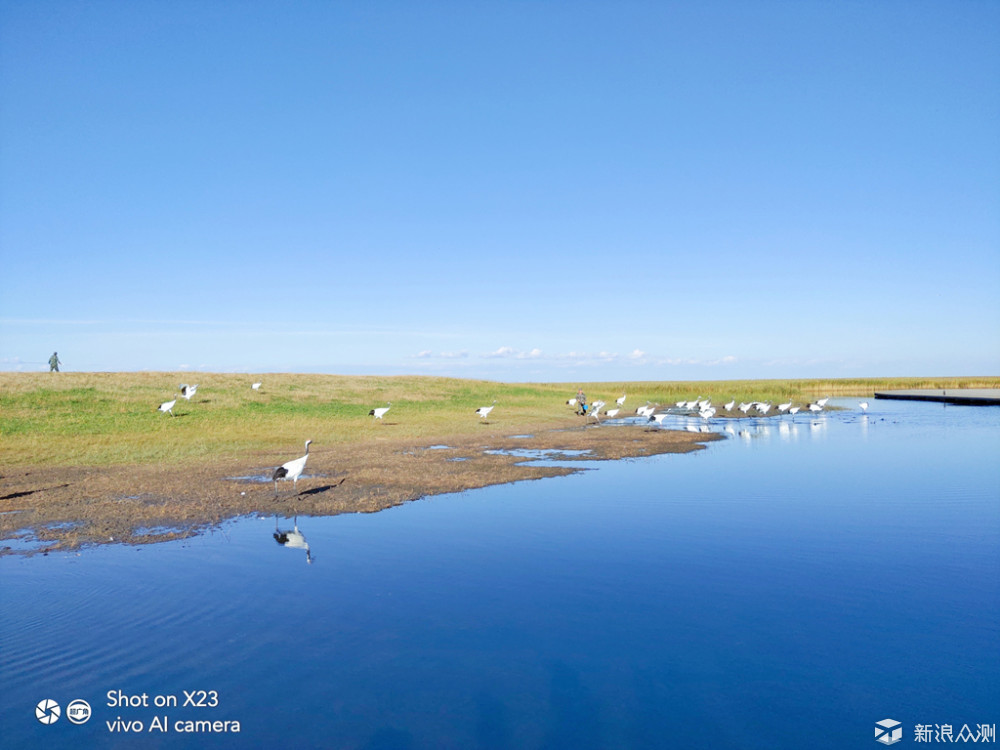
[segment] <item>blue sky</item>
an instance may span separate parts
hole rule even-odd
[[[68,370],[298,371],[367,374],[436,374],[509,380],[639,380],[1000,374],[1000,4],[993,2],[44,2],[0,4],[0,370],[38,370],[56,349]]]

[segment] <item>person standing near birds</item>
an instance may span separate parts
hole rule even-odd
[[[578,414],[582,415],[586,415],[587,410],[587,406],[586,397],[581,387],[578,391],[576,399],[579,409]]]
[[[57,352],[54,352],[50,358],[48,362],[50,368],[50,372],[59,372],[59,368],[60,362]]]

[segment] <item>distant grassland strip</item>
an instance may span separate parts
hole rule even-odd
[[[756,400],[777,402],[791,399],[803,403],[824,396],[870,397],[876,390],[926,388],[1000,388],[1000,377],[721,381],[515,383],[419,376],[377,377],[306,374],[274,374],[254,375],[176,372],[117,373],[0,373],[0,455],[3,467],[141,465],[232,458],[256,452],[293,456],[307,437],[318,446],[354,445],[392,440],[419,443],[482,434],[485,429],[509,433],[522,425],[534,428],[579,423],[565,403],[582,386],[590,402],[601,399],[612,409],[618,396],[627,393],[623,415],[648,402],[668,406],[681,399],[710,398],[715,402]],[[178,396],[180,383],[200,384],[190,402]],[[382,421],[375,421],[367,412],[391,401],[393,405]],[[485,425],[473,411],[498,401]],[[175,417],[157,411],[158,404],[176,398]],[[257,380],[264,384],[258,393],[249,387]]]

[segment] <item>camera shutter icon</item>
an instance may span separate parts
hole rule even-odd
[[[35,711],[36,717],[39,722],[47,725],[55,723],[59,719],[61,711],[59,705],[56,701],[49,699],[44,699],[37,704]]]
[[[876,722],[875,728],[875,740],[885,745],[890,745],[894,744],[902,739],[903,730],[900,722],[890,719],[887,719]]]

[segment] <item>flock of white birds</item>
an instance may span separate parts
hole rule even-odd
[[[735,399],[723,404],[722,408],[727,416],[737,410],[745,416],[767,416],[774,407],[774,414],[786,414],[794,416],[803,409],[810,413],[817,413],[824,410],[830,397],[825,397],[804,405],[797,404],[791,399],[783,403],[775,405],[770,401],[748,401],[737,404]],[[648,403],[636,410],[636,414],[661,424],[666,417],[679,412],[690,415],[696,414],[707,421],[719,414],[718,408],[712,405],[711,400],[700,397],[690,401],[678,401],[666,411],[658,411],[661,405]],[[859,402],[859,407],[863,412],[867,411],[869,405],[867,401]]]
[[[287,462],[276,468],[272,475],[276,497],[278,492],[277,486],[278,480],[293,482],[293,488],[297,488],[297,480],[301,476],[307,462],[312,439],[305,441],[305,455]],[[195,394],[199,385],[180,384],[179,393],[171,400],[161,403],[158,407],[158,411],[169,414],[174,417],[173,409],[179,396],[189,401]],[[386,406],[372,409],[368,412],[375,420],[382,420],[391,407],[391,402],[386,402]],[[479,417],[485,420],[496,405],[497,399],[491,405],[479,408],[475,412]],[[260,392],[263,382],[255,382],[250,386],[253,391]],[[625,401],[623,396],[619,403]]]
[[[699,396],[691,401],[684,400],[676,402],[671,408],[689,413],[695,413],[705,419],[710,419],[718,415],[718,408],[712,405],[711,400]],[[734,399],[721,406],[727,412],[731,412],[738,408],[744,415],[749,415],[751,411],[766,416],[772,407],[772,402],[749,401],[737,405]],[[662,405],[647,401],[645,405],[637,408],[635,414],[661,424],[665,417],[671,415],[671,411],[658,411]],[[581,409],[586,416],[599,421],[607,402],[598,400]],[[776,413],[796,414],[803,408],[790,401],[776,406]],[[616,402],[616,408],[605,410],[603,416],[607,418],[614,418],[619,414],[627,396],[623,394]],[[809,412],[822,411],[830,397],[825,397],[805,406]],[[566,403],[573,407],[581,406],[576,398],[571,398]],[[860,405],[864,411],[869,405],[865,402]]]
[[[700,396],[692,400],[677,401],[671,406],[666,407],[647,401],[645,405],[637,408],[634,414],[660,424],[668,416],[682,414],[699,416],[707,420],[720,415],[719,408],[713,405],[710,399],[704,399]],[[720,406],[727,417],[737,410],[746,416],[767,416],[774,407],[774,414],[784,414],[795,415],[803,409],[812,413],[822,412],[831,397],[825,397],[801,406],[791,400],[775,405],[771,402],[751,401],[738,403],[734,399]],[[588,417],[600,421],[601,416],[612,418],[618,416],[627,396],[623,394],[616,402],[616,408],[606,410],[601,414],[607,403],[599,399],[581,410]],[[571,398],[566,403],[573,407],[581,406],[576,398]],[[864,413],[869,405],[867,401],[859,403],[859,407]]]
[[[176,394],[173,400],[161,403],[158,408],[159,412],[169,413],[171,417],[175,416],[172,410],[176,403],[178,395],[189,401],[195,394],[198,388],[198,384],[193,385],[181,384],[179,387],[179,394]]]
[[[647,401],[645,405],[637,408],[634,414],[661,425],[665,418],[680,412],[690,415],[694,413],[708,421],[718,414],[718,408],[712,405],[711,400],[699,397],[689,401],[678,401],[666,411],[659,411],[661,405]],[[305,445],[305,454],[276,468],[272,476],[277,497],[277,483],[279,479],[285,481],[291,480],[295,489],[308,459],[311,440],[306,440]],[[722,405],[723,411],[730,413],[736,410],[749,417],[753,411],[756,415],[766,416],[772,408],[772,402],[748,401],[737,404],[735,399]],[[159,404],[158,411],[174,416],[173,411],[178,396],[190,401],[197,391],[198,385],[181,384],[174,399]],[[599,422],[606,402],[598,399],[581,410],[587,417]],[[790,400],[774,406],[776,414],[796,415],[803,407]],[[616,400],[615,408],[604,410],[603,417],[615,419],[620,413],[628,395],[624,394]],[[804,405],[807,411],[813,413],[822,411],[830,398],[826,397]],[[386,406],[372,409],[368,414],[376,420],[382,420],[391,407],[391,402],[386,402]],[[482,420],[486,420],[498,402],[495,398],[491,405],[478,408],[474,411]],[[259,392],[262,385],[260,381],[251,384],[252,391]],[[579,406],[576,398],[571,398],[566,403],[573,407]],[[859,408],[865,412],[869,406],[868,402],[859,402]]]

